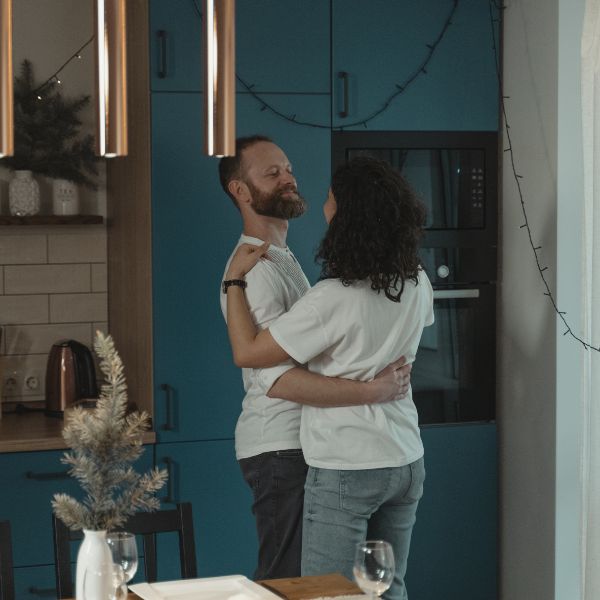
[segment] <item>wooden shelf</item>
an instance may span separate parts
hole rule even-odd
[[[65,424],[63,419],[58,418],[46,417],[42,411],[22,414],[4,414],[0,420],[0,453],[19,452],[42,450],[66,449],[67,447],[62,436],[62,430]],[[144,444],[151,444],[156,442],[156,436],[153,431],[147,431],[142,438]]]
[[[0,215],[0,226],[42,226],[65,225],[90,225],[103,224],[104,218],[99,215],[72,215],[66,216],[46,215],[14,216]]]

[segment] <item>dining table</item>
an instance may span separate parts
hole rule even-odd
[[[285,600],[315,600],[323,598],[342,597],[346,600],[360,600],[366,596],[357,585],[339,573],[332,573],[323,575],[261,580],[256,582]],[[126,600],[143,600],[140,596],[130,591]]]

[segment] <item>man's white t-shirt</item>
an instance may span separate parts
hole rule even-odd
[[[423,328],[433,323],[433,291],[426,274],[420,271],[418,284],[407,280],[399,303],[389,300],[383,292],[378,293],[370,288],[370,281],[361,281],[345,287],[339,279],[327,279],[316,284],[287,312],[270,325],[269,330],[276,342],[298,363],[306,363],[310,371],[325,375],[367,381],[403,354],[408,363],[414,361]],[[403,466],[412,463],[424,454],[411,390],[405,398],[385,403],[352,407],[320,408],[305,405],[302,409],[301,442],[306,462],[312,466],[331,469],[368,469]]]
[[[245,394],[242,404],[242,411],[236,425],[235,438],[236,455],[238,459],[248,458],[265,452],[300,448],[300,428],[301,406],[291,401],[267,397],[267,393],[276,380],[287,371],[297,365],[290,360],[274,367],[262,369],[242,368],[242,375]],[[246,276],[247,286],[245,293],[253,320],[259,329],[267,328],[275,319],[289,310],[292,305],[311,287],[295,257],[289,249],[270,245],[268,253],[269,260],[260,261]],[[243,243],[261,245],[264,241],[242,234],[236,248]],[[221,292],[220,300],[223,313],[226,320],[227,296]],[[232,257],[230,257],[225,268],[226,272]]]

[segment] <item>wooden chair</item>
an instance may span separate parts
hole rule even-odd
[[[11,540],[11,533],[9,521],[0,521],[0,600],[15,600],[13,569],[13,564]]]
[[[182,578],[197,578],[197,569],[191,503],[181,503],[171,510],[162,510],[149,513],[143,512],[135,514],[128,519],[123,529],[137,535],[141,535],[143,539],[144,566],[145,580],[149,582],[157,581],[156,533],[177,532],[179,537],[180,562]],[[70,542],[83,539],[82,531],[71,531],[60,520],[53,516],[53,529],[55,561],[56,587],[58,598],[70,598],[74,596],[71,562]]]

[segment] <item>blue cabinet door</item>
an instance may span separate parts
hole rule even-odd
[[[202,147],[202,98],[200,94],[154,93],[152,99],[152,189],[153,287],[155,426],[160,442],[232,438],[243,395],[240,370],[233,365],[226,329],[219,302],[219,289],[226,261],[241,232],[241,221],[237,210],[221,188],[218,178],[218,159],[205,157]],[[239,136],[259,132],[273,137],[285,150],[294,166],[301,189],[311,204],[309,213],[290,226],[289,243],[313,280],[318,272],[311,257],[324,229],[321,204],[326,195],[330,169],[329,130],[298,126],[273,115],[247,94],[239,94],[237,110],[237,129]],[[321,96],[297,96],[277,95],[278,106],[318,118],[328,114],[328,99]]]
[[[251,493],[244,481],[235,457],[232,440],[212,441],[175,444],[159,444],[156,448],[156,465],[164,464],[167,457],[171,465],[173,500],[177,502],[188,501],[193,505],[194,528],[199,576],[218,576],[232,574],[251,576],[256,566],[257,544],[254,520],[251,514]],[[160,569],[159,580],[180,578],[179,556],[176,534],[158,539],[159,565]]]
[[[53,564],[44,566],[28,567],[18,567],[14,569],[15,597],[18,600],[47,600],[57,598],[55,573]]]
[[[0,454],[0,518],[11,520],[13,547],[13,559],[15,566],[52,564],[54,560],[52,541],[52,513],[51,500],[55,493],[63,492],[75,496],[79,495],[79,485],[67,474],[67,467],[60,462],[62,452],[47,452],[17,453]]]
[[[419,506],[413,534],[406,578],[409,597],[421,600],[465,600],[494,600],[497,596],[497,553],[498,503],[497,439],[495,423],[451,426],[425,427],[421,431],[425,450],[426,478],[424,494]]]
[[[159,91],[197,91],[201,90],[202,72],[202,47],[201,0],[150,0],[150,73],[151,89]]]
[[[498,80],[494,60],[492,30],[498,36],[498,23],[490,20],[489,3],[478,0],[461,0],[449,26],[424,73],[420,69],[429,52],[429,48],[441,33],[454,3],[447,0],[424,0],[420,2],[399,2],[395,0],[332,0],[332,61],[334,125],[363,130],[363,121],[381,109],[388,98],[416,74],[415,80],[379,116],[368,122],[367,127],[373,130],[496,130],[498,126]],[[348,116],[344,119],[339,116],[343,103],[342,81],[337,78],[340,72],[348,72]]]
[[[237,84],[239,91],[245,91],[249,85],[256,92],[292,92],[330,94],[330,50],[330,14],[329,3],[318,0],[239,0],[236,4],[236,72],[239,77]],[[203,87],[203,43],[202,18],[203,2],[199,0],[150,0],[150,45],[151,90],[156,91],[201,91]]]

